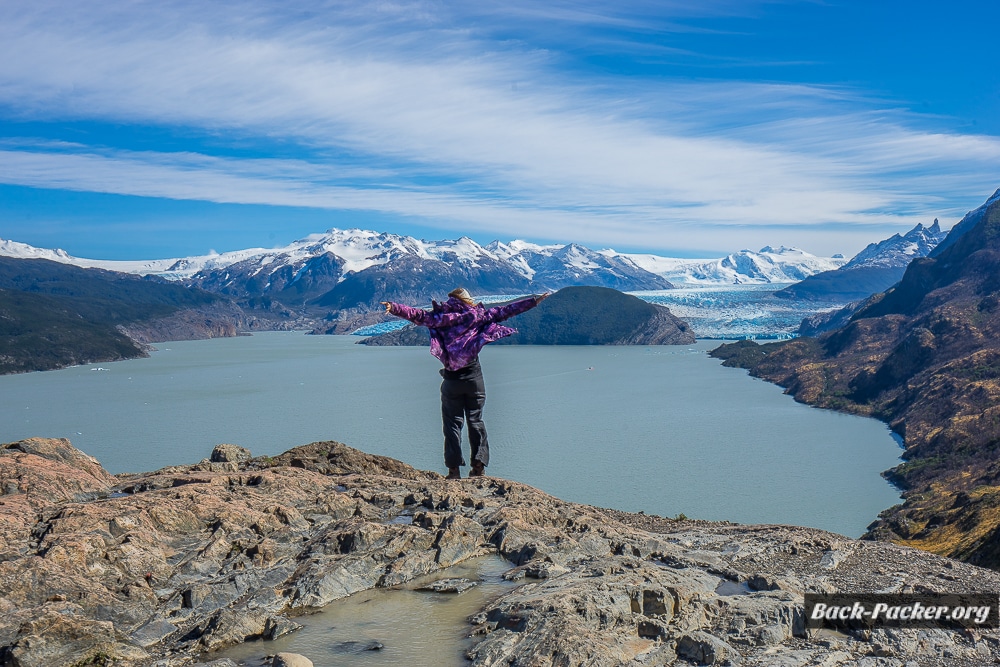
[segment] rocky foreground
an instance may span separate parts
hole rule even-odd
[[[391,587],[435,571],[447,578],[447,566],[484,553],[498,553],[512,563],[508,578],[524,582],[469,619],[468,631],[478,641],[467,655],[474,665],[641,665],[736,664],[792,667],[810,665],[982,665],[1000,662],[999,631],[879,630],[842,634],[804,629],[803,592],[999,592],[1000,573],[889,543],[857,541],[819,530],[782,526],[743,526],[636,515],[563,502],[526,485],[495,478],[454,481],[333,442],[313,443],[274,457],[253,458],[242,447],[219,445],[209,461],[147,473],[114,476],[64,440],[33,439],[0,446],[0,663],[6,667],[124,665],[173,667],[211,662],[208,652],[253,638],[275,638],[298,628],[294,616],[372,587]]]

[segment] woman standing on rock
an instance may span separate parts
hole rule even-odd
[[[482,476],[489,461],[489,448],[482,412],[486,397],[483,377],[478,354],[486,344],[515,333],[514,329],[497,323],[533,308],[550,295],[546,294],[537,295],[502,306],[486,309],[482,303],[475,303],[466,288],[458,288],[449,293],[449,300],[442,305],[433,300],[430,311],[391,302],[380,302],[386,307],[386,313],[406,319],[417,325],[428,327],[431,339],[430,351],[445,367],[439,371],[443,378],[441,389],[445,464],[448,468],[448,479],[461,479],[460,467],[466,465],[462,452],[461,435],[464,418],[468,421],[472,465],[470,476]]]

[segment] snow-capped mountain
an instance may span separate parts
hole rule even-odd
[[[249,249],[222,254],[214,253],[208,255],[178,259],[140,260],[103,260],[75,257],[60,249],[43,249],[14,241],[0,239],[0,256],[22,259],[44,259],[85,268],[99,268],[107,270],[140,275],[157,275],[170,279],[181,279],[192,276],[199,271],[227,266],[246,258],[273,252],[265,249]]]
[[[828,258],[818,257],[800,249],[781,246],[777,249],[767,246],[756,252],[745,249],[718,259],[673,259],[650,255],[623,255],[646,270],[657,274],[676,284],[699,285],[794,283],[818,272],[836,269],[846,261],[841,255]]]
[[[870,244],[849,261],[838,269],[814,274],[791,286],[776,293],[779,298],[790,298],[817,301],[828,301],[845,303],[867,298],[873,294],[886,290],[901,279],[907,267],[913,259],[930,255],[946,236],[936,218],[929,228],[919,224],[904,235],[897,234],[880,242]]]
[[[596,251],[578,244],[541,245],[519,240],[481,245],[465,236],[456,240],[426,241],[407,236],[356,229],[331,229],[324,233],[311,235],[278,249],[258,248],[177,259],[123,262],[76,258],[61,250],[44,250],[11,241],[0,241],[0,254],[24,258],[41,258],[81,266],[158,276],[242,299],[269,298],[294,306],[311,304],[333,309],[374,307],[383,298],[440,299],[442,288],[462,285],[479,294],[512,294],[553,290],[572,285],[595,285],[630,291],[670,289],[674,283],[707,285],[722,284],[792,282],[843,263],[843,258],[821,258],[793,248],[765,248],[757,253],[745,250],[719,259],[695,260],[620,253],[609,249]]]
[[[930,257],[934,257],[951,245],[960,237],[979,223],[985,215],[988,208],[997,201],[1000,200],[1000,189],[997,189],[993,195],[981,206],[969,212],[953,227],[944,240],[933,249],[929,255]]]
[[[650,276],[658,275],[641,266],[629,257],[610,250],[595,251],[578,244],[540,246],[517,240],[505,245],[495,240],[486,247],[495,256],[511,264],[528,279],[540,284],[561,285],[578,284],[583,278],[597,278],[603,286],[619,289],[636,289],[627,286],[638,282],[648,283],[656,280]],[[670,283],[664,279],[664,285]]]
[[[906,267],[914,258],[927,256],[948,234],[940,229],[939,222],[936,218],[930,228],[918,224],[904,236],[897,234],[878,243],[871,243],[842,267],[845,271],[860,267]]]

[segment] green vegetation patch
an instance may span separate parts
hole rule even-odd
[[[62,300],[42,295],[0,289],[0,374],[26,372],[36,370],[48,370],[97,361],[110,361],[145,356],[144,349],[110,325],[88,321],[66,307]]]

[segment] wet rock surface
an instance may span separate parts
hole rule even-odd
[[[498,553],[512,563],[505,577],[520,584],[471,617],[468,630],[477,640],[468,655],[474,665],[920,665],[983,665],[1000,661],[1000,635],[997,631],[879,630],[844,634],[804,629],[804,592],[999,592],[999,573],[889,543],[861,542],[815,529],[673,520],[566,503],[523,484],[489,477],[454,481],[333,442],[313,443],[274,457],[251,458],[232,448],[200,463],[141,474],[112,476],[64,440],[32,440],[0,446],[0,532],[0,663],[6,667],[54,667],[92,664],[152,666],[232,664],[211,659],[210,651],[257,638],[272,639],[298,629],[295,616],[372,587],[391,587],[437,571],[484,553]]]
[[[448,578],[435,581],[429,584],[417,588],[416,590],[436,593],[457,594],[463,593],[478,585],[476,582],[463,578]]]

